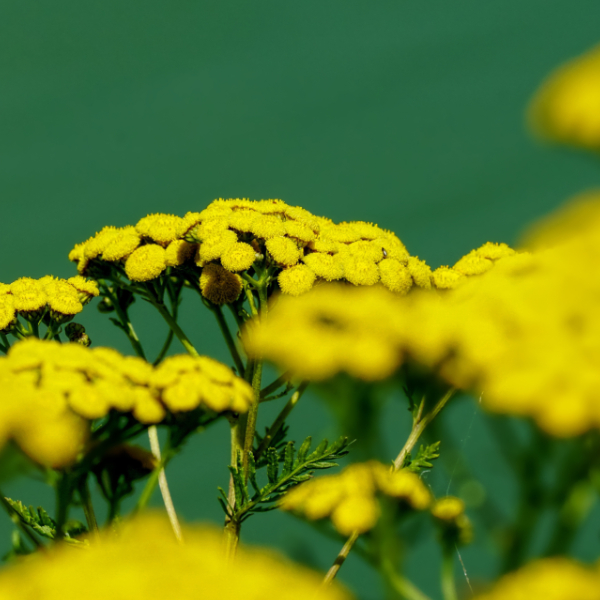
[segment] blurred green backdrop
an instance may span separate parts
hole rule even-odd
[[[215,197],[279,198],[335,220],[368,220],[395,231],[410,250],[434,266],[451,263],[486,240],[514,242],[525,224],[551,210],[572,194],[600,183],[598,165],[581,153],[542,148],[529,138],[524,126],[524,107],[539,82],[556,65],[599,41],[600,5],[597,0],[413,1],[306,0],[302,2],[185,0],[75,1],[1,0],[0,5],[0,167],[1,195],[0,281],[9,282],[21,276],[71,276],[75,269],[65,258],[70,248],[106,225],[127,225],[152,212],[183,213],[201,209]],[[222,425],[195,439],[169,470],[175,502],[185,519],[221,519],[214,488],[227,482],[228,432]],[[458,402],[446,419],[451,435],[470,457],[471,467],[491,495],[510,501],[509,471],[493,450],[472,402]],[[276,545],[295,557],[325,569],[340,546],[320,539],[286,515],[270,513],[246,526],[245,540]],[[327,409],[312,395],[298,407],[292,430],[294,436],[337,434]],[[210,317],[195,303],[183,315],[199,350],[226,360],[225,350]],[[420,544],[409,558],[409,573],[424,590],[437,598],[437,552],[433,543]],[[95,344],[131,351],[119,332],[91,307],[81,316]],[[381,596],[375,578],[352,556],[341,577],[361,598],[374,600]],[[491,575],[491,550],[480,541],[461,554],[472,579]],[[405,408],[399,402],[389,405],[387,445],[392,456],[400,447],[407,426]],[[5,485],[8,494],[28,502],[52,504],[41,484],[22,478]],[[158,345],[163,330],[150,311],[139,305],[136,317],[143,340],[151,347]],[[600,520],[598,513],[576,550],[584,558],[594,558]],[[459,491],[452,485],[457,463],[446,472],[440,464],[436,492]],[[5,518],[0,525],[1,550],[6,548],[10,525]]]

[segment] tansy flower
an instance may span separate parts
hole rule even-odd
[[[256,259],[256,252],[250,245],[244,242],[237,242],[227,248],[221,255],[221,263],[224,268],[232,272],[243,271],[249,269]]]
[[[16,313],[14,305],[14,301],[12,295],[6,294],[2,294],[0,297],[0,331],[7,329],[15,321]]]
[[[266,241],[266,246],[267,250],[274,260],[278,263],[285,266],[292,266],[297,263],[301,255],[301,253],[296,243],[292,239],[281,236],[271,238]]]
[[[183,527],[183,545],[176,540],[166,518],[151,514],[121,523],[117,531],[107,529],[83,551],[65,544],[58,544],[32,556],[28,560],[5,568],[0,575],[0,584],[3,600],[79,600],[84,590],[86,600],[103,600],[107,598],[127,598],[131,600],[163,600],[168,597],[180,600],[196,600],[199,596],[224,600],[263,600],[276,594],[277,600],[350,600],[350,596],[337,584],[321,586],[322,576],[268,552],[240,547],[231,561],[225,557],[221,532],[205,527]]]
[[[47,296],[42,282],[28,277],[23,277],[10,284],[10,292],[13,298],[14,306],[15,310],[27,312],[39,310],[45,306],[47,301]]]
[[[344,264],[342,258],[339,254],[330,254],[323,252],[313,252],[305,255],[303,261],[315,275],[327,281],[335,281],[343,278],[344,274]]]
[[[219,306],[231,303],[237,300],[242,290],[242,280],[238,275],[226,270],[218,264],[214,263],[209,263],[203,269],[200,277],[199,284],[202,296]]]
[[[188,242],[182,239],[178,239],[171,242],[167,247],[165,253],[165,262],[167,266],[176,267],[183,265],[187,261],[193,258],[197,250],[197,245]]]
[[[75,276],[68,279],[67,282],[73,286],[77,291],[79,295],[79,300],[84,304],[90,301],[93,297],[97,297],[99,294],[99,289],[97,284],[94,280],[89,280],[81,276]]]
[[[174,215],[158,213],[149,215],[143,218],[136,224],[135,228],[140,235],[144,236],[165,247],[171,242],[177,239],[182,222],[181,218]]]
[[[162,246],[154,244],[149,244],[140,247],[131,254],[127,259],[125,263],[125,271],[130,280],[141,282],[148,281],[154,279],[160,275],[166,267],[166,255],[165,250]]]
[[[335,528],[343,535],[349,535],[354,532],[363,533],[373,528],[377,522],[380,512],[378,497],[382,495],[401,501],[406,507],[418,510],[426,509],[431,501],[430,493],[416,474],[406,470],[391,472],[389,467],[375,461],[350,465],[338,475],[322,476],[301,484],[286,494],[280,502],[280,508],[303,514],[309,521],[330,517]]]
[[[566,558],[549,558],[533,562],[518,570],[502,577],[492,588],[489,592],[477,596],[475,600],[505,600],[509,598],[518,598],[564,600],[600,600],[600,571],[597,566],[588,567]]]
[[[127,226],[122,228],[117,229],[104,248],[101,255],[102,259],[109,262],[113,262],[121,260],[128,257],[140,244],[141,239],[139,234],[133,226]]]
[[[261,356],[276,363],[283,370],[290,370],[299,377],[314,380],[326,379],[342,371],[365,380],[377,380],[389,376],[403,361],[396,339],[396,327],[400,317],[397,313],[396,296],[382,288],[357,288],[345,285],[323,284],[307,294],[297,298],[282,296],[270,312],[268,320],[253,324],[244,331],[242,338],[248,353],[252,356]],[[284,274],[304,267],[302,265],[282,272],[280,282]]]
[[[281,290],[284,294],[292,296],[298,296],[307,292],[312,288],[316,279],[316,275],[310,268],[305,265],[298,265],[281,271],[278,277],[278,283]]]
[[[551,74],[543,84],[532,101],[529,111],[530,121],[534,129],[540,136],[553,141],[594,149],[600,148],[600,47],[596,46],[583,55],[568,62]]]

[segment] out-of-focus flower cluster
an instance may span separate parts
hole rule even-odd
[[[380,515],[380,507],[378,497],[382,495],[403,502],[409,509],[422,510],[428,508],[432,500],[430,492],[417,475],[409,470],[391,471],[389,467],[375,461],[352,464],[337,475],[323,476],[299,485],[284,496],[280,503],[282,509],[300,513],[310,520],[315,520],[330,517],[335,528],[343,535],[348,535],[354,532],[364,533],[374,527]]]
[[[597,46],[584,54],[566,63],[549,76],[537,93],[530,107],[530,120],[535,131],[542,137],[554,141],[596,150],[600,148],[600,47]]]
[[[17,280],[10,284],[0,283],[0,331],[7,331],[15,324],[18,315],[28,318],[33,317],[41,318],[46,311],[51,319],[62,323],[81,311],[84,305],[99,294],[98,285],[93,281],[89,281],[81,276],[72,277],[67,280],[46,276],[39,279],[24,277]]]
[[[589,194],[539,228],[530,237],[530,246],[539,249],[535,254],[502,252],[503,257],[493,269],[444,293],[420,293],[401,298],[386,295],[383,290],[320,289],[303,299],[281,299],[270,314],[270,322],[248,328],[246,344],[251,354],[260,354],[303,377],[320,380],[343,370],[365,379],[377,379],[386,375],[408,358],[421,363],[456,387],[482,392],[482,404],[494,411],[532,417],[549,433],[561,436],[576,435],[600,424],[600,282],[594,275],[600,263],[600,194]],[[290,335],[275,336],[271,324]]]
[[[243,335],[245,347],[250,356],[262,356],[277,363],[283,370],[290,370],[299,377],[312,380],[324,380],[342,371],[364,380],[379,380],[389,376],[401,365],[404,359],[403,347],[406,319],[399,298],[382,287],[355,288],[339,284],[320,286],[301,298],[281,298],[270,313],[267,321],[249,324]],[[460,259],[454,267],[441,267],[434,272],[432,278],[444,290],[460,287],[470,276],[481,274],[489,270],[500,260],[516,254],[504,244],[488,243]],[[439,297],[431,291],[423,294]]]
[[[482,595],[478,595],[476,600],[504,600],[509,599],[519,600],[523,599],[574,600],[600,600],[600,569],[586,567],[566,558],[551,558],[534,562],[520,569],[501,578],[489,592]]]
[[[318,281],[345,281],[358,286],[382,285],[393,292],[404,295],[413,287],[446,289],[455,287],[467,276],[484,272],[504,253],[512,251],[502,245],[488,244],[464,258],[451,268],[444,266],[433,273],[425,262],[409,254],[402,242],[391,232],[365,222],[345,222],[337,224],[326,218],[318,217],[299,207],[290,206],[279,200],[254,201],[239,199],[218,199],[200,213],[188,213],[182,218],[174,215],[156,214],[145,216],[134,226],[104,228],[93,237],[74,247],[68,258],[76,262],[80,274],[94,274],[94,265],[101,267],[107,263],[120,267],[132,282],[145,282],[160,277],[168,267],[195,267],[203,269],[200,285],[203,295],[216,304],[233,302],[241,293],[242,283],[238,273],[251,270],[255,261],[267,258],[267,265],[273,268],[281,291],[285,294],[297,296],[309,291]]]
[[[141,423],[149,424],[162,422],[168,412],[189,411],[199,407],[217,412],[228,410],[245,413],[252,399],[252,389],[226,366],[208,357],[173,356],[156,367],[137,357],[127,357],[110,348],[89,349],[78,344],[67,344],[30,338],[14,345],[5,357],[0,357],[0,381],[7,393],[1,407],[0,440],[14,439],[25,452],[41,464],[64,465],[74,460],[87,436],[88,426],[86,421],[103,417],[113,410],[130,414]]]
[[[21,564],[4,569],[0,575],[0,599],[8,600],[78,600],[84,593],[86,600],[105,600],[109,598],[126,598],[130,600],[162,600],[167,597],[182,600],[195,600],[199,597],[227,600],[263,600],[272,596],[282,600],[349,600],[350,596],[339,585],[321,586],[321,576],[302,567],[296,566],[268,552],[241,548],[230,562],[224,557],[222,534],[207,528],[183,528],[184,544],[177,542],[167,520],[152,514],[121,525],[120,531],[107,530],[85,550],[61,544],[38,554]]]

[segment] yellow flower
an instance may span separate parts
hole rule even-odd
[[[543,559],[535,561],[516,571],[503,576],[488,593],[476,596],[476,600],[505,600],[511,598],[519,599],[586,600],[600,600],[600,571],[597,566],[590,568],[566,558],[559,557]]]
[[[106,530],[84,550],[65,544],[59,544],[22,562],[3,569],[0,578],[2,600],[79,600],[84,592],[86,600],[101,600],[123,598],[130,600],[162,600],[169,598],[180,600],[196,600],[200,597],[227,600],[261,600],[272,597],[282,600],[350,600],[349,594],[336,584],[321,586],[322,576],[268,552],[244,547],[239,548],[234,559],[228,561],[224,554],[222,533],[206,527],[183,527],[184,544],[178,543],[166,518],[151,514],[123,523],[117,532]]]
[[[14,301],[12,295],[4,294],[0,296],[0,331],[7,329],[14,322],[16,315],[14,305]]]
[[[233,231],[229,230],[225,230],[218,234],[212,234],[216,237],[205,238],[203,242],[200,245],[196,259],[196,263],[198,266],[202,266],[207,263],[220,258],[231,247],[238,243],[238,235]]]
[[[232,370],[221,363],[208,357],[193,357],[186,355],[181,355],[168,358],[157,367],[151,378],[151,387],[158,391],[163,402],[171,411],[175,412],[192,410],[200,406],[219,412],[230,410],[237,412],[247,412],[253,398],[253,392],[251,386],[234,374]]]
[[[285,235],[285,230],[283,222],[281,218],[275,215],[262,215],[253,222],[252,232],[258,237],[266,240],[272,238]]]
[[[350,254],[343,257],[344,275],[346,280],[358,286],[370,286],[376,284],[379,280],[379,271],[376,263],[370,260],[356,257]]]
[[[432,272],[432,277],[433,285],[438,289],[453,289],[459,286],[466,279],[465,274],[453,268],[446,266],[442,266]]]
[[[379,272],[381,283],[388,289],[393,292],[403,295],[407,294],[412,287],[413,281],[409,271],[401,262],[393,258],[385,258],[378,263]]]
[[[479,275],[487,271],[493,267],[493,262],[487,258],[483,257],[475,249],[468,254],[464,256],[454,265],[453,269],[466,276]]]
[[[418,510],[426,509],[431,501],[431,495],[417,475],[407,470],[392,472],[389,467],[375,461],[350,465],[339,474],[318,477],[299,485],[286,494],[280,502],[280,509],[301,513],[310,520],[318,520],[329,516],[335,528],[343,535],[349,535],[354,532],[363,533],[370,530],[376,525],[380,512],[378,497],[383,495],[401,501],[408,507]]]
[[[197,250],[197,245],[188,242],[182,239],[179,239],[172,242],[167,246],[165,254],[165,260],[166,266],[177,267],[183,265],[188,260],[193,258]]]
[[[249,269],[256,259],[256,253],[253,247],[244,242],[237,242],[226,249],[221,256],[221,263],[224,268],[232,272],[243,271]]]
[[[115,262],[127,258],[140,244],[141,239],[139,234],[133,226],[127,226],[116,230],[102,252],[101,257],[104,261]]]
[[[543,137],[553,141],[594,149],[600,148],[600,47],[596,46],[583,55],[568,62],[559,68],[544,82],[531,103],[529,114],[530,121],[535,131]]]
[[[431,513],[435,518],[446,521],[454,521],[462,515],[464,514],[465,508],[464,502],[459,498],[452,496],[447,496],[436,500],[431,509]]]
[[[314,272],[305,265],[299,265],[283,270],[282,270],[278,277],[278,282],[282,293],[292,296],[297,296],[306,293],[313,287],[316,277]]]
[[[342,260],[338,254],[330,254],[323,252],[313,252],[305,255],[303,260],[305,265],[317,276],[329,281],[335,281],[343,278],[344,274],[344,265]]]
[[[125,271],[130,280],[142,282],[154,279],[162,273],[166,267],[166,254],[165,250],[162,246],[154,244],[149,244],[140,247],[131,254],[127,259],[125,263]]]
[[[291,266],[296,265],[301,255],[301,252],[296,244],[292,239],[284,237],[272,237],[266,241],[266,246],[267,250],[274,260],[278,263],[285,266]]]
[[[179,217],[174,215],[158,213],[149,215],[143,218],[136,224],[135,228],[140,235],[144,236],[165,247],[171,242],[177,239],[183,220]]]
[[[396,312],[396,296],[382,288],[359,288],[336,284],[323,284],[301,297],[282,296],[271,311],[267,320],[259,323],[254,323],[243,332],[242,340],[250,356],[261,356],[276,363],[282,370],[290,370],[299,377],[312,380],[324,380],[342,371],[366,380],[377,380],[389,376],[401,362],[402,358],[396,339],[396,328],[399,318]],[[280,275],[280,286],[283,275],[300,267],[294,267]],[[307,267],[302,267],[312,274]]]
[[[83,243],[82,253],[82,257],[86,262],[94,259],[100,255],[110,243],[113,240],[119,236],[119,230],[113,226],[107,226]]]
[[[285,234],[289,237],[294,238],[302,242],[306,243],[310,242],[316,238],[316,234],[313,229],[301,222],[292,220],[288,220],[284,222]]]
[[[76,289],[79,294],[79,299],[84,305],[94,297],[99,296],[99,289],[97,283],[92,280],[88,280],[84,277],[77,275],[66,280]]]
[[[10,292],[13,296],[14,306],[15,310],[28,312],[38,310],[44,307],[47,301],[47,296],[42,282],[28,277],[23,277],[10,284]]]
[[[51,310],[62,315],[73,315],[82,311],[83,305],[80,300],[77,289],[67,281],[63,279],[57,279],[49,276],[41,279],[47,298],[47,303]]]
[[[206,298],[217,305],[229,304],[237,300],[242,290],[242,280],[238,275],[224,269],[219,264],[213,263],[209,263],[203,269],[200,277],[199,284],[202,296]]]
[[[413,279],[415,285],[421,288],[427,289],[431,289],[431,278],[432,276],[431,269],[424,261],[412,256],[408,258],[407,268]]]

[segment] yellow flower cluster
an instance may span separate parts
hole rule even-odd
[[[357,288],[339,284],[320,285],[302,298],[281,297],[269,313],[269,318],[260,322],[249,322],[241,335],[248,356],[261,356],[276,363],[283,370],[290,370],[298,377],[311,380],[324,380],[341,371],[365,380],[377,380],[390,376],[401,362],[402,357],[398,343],[399,329],[402,319],[398,311],[397,297],[382,287]]]
[[[158,278],[166,268],[194,264],[201,268],[218,265],[227,272],[236,273],[249,270],[257,259],[267,258],[277,267],[279,288],[287,295],[300,295],[311,289],[317,281],[346,281],[355,285],[370,286],[380,283],[395,293],[405,294],[414,286],[428,288],[432,285],[432,269],[416,257],[411,257],[400,240],[391,232],[366,222],[347,222],[336,224],[325,218],[315,216],[300,207],[290,206],[280,200],[253,201],[242,199],[217,199],[201,212],[189,212],[183,218],[172,215],[154,214],[143,218],[134,226],[104,228],[93,237],[74,247],[68,258],[77,263],[79,274],[87,273],[92,260],[122,265],[129,280],[143,282]],[[235,280],[226,278],[210,268],[212,282],[207,298],[214,297],[221,303],[234,296]],[[216,283],[223,283],[225,289],[221,294]]]
[[[56,399],[57,407],[69,407],[73,413],[86,419],[94,419],[106,416],[110,411],[131,412],[138,421],[149,424],[163,421],[167,410],[174,412],[187,411],[200,407],[219,412],[226,410],[245,412],[252,401],[252,389],[247,383],[235,376],[228,367],[208,357],[174,356],[155,367],[140,358],[123,356],[115,350],[101,347],[92,349],[76,344],[66,344],[29,338],[12,346],[6,357],[0,358],[0,372],[11,378]],[[31,411],[23,409],[22,419],[27,420]]]
[[[84,551],[66,545],[58,545],[19,564],[4,569],[0,575],[0,600],[78,600],[83,597],[87,600],[126,599],[131,600],[162,600],[169,598],[180,600],[196,600],[200,598],[218,598],[222,600],[262,600],[273,597],[279,600],[350,600],[350,596],[338,585],[322,586],[320,575],[267,552],[240,547],[233,561],[227,561],[224,555],[221,534],[209,528],[189,527],[183,529],[184,545],[176,541],[167,520],[157,515],[145,516],[124,524],[119,532],[105,532]]]
[[[477,596],[476,600],[504,600],[508,599],[521,600],[600,600],[600,570],[597,566],[592,568],[586,567],[566,558],[550,558],[533,562],[517,571],[507,574],[498,581],[488,593]]]
[[[596,46],[583,55],[568,62],[555,71],[542,85],[530,105],[530,120],[534,129],[543,137],[553,141],[594,149],[600,148],[600,46]]]
[[[27,316],[33,313],[41,315],[47,309],[50,313],[51,317],[57,320],[63,320],[78,313],[83,309],[83,305],[99,294],[97,284],[80,276],[73,277],[67,280],[46,276],[39,279],[34,279],[26,277],[21,278],[10,284],[0,284],[0,331],[7,329],[13,324],[18,314]]]
[[[578,202],[538,227],[530,238],[537,247],[555,246],[531,255],[520,255],[509,258],[491,272],[440,298],[414,297],[402,302],[404,348],[416,359],[435,369],[457,386],[482,391],[482,404],[493,411],[532,417],[548,433],[559,436],[576,435],[600,425],[600,282],[595,274],[600,263],[600,195],[586,195]]]
[[[431,507],[430,511],[433,517],[435,518],[445,534],[452,539],[453,543],[459,542],[465,544],[470,542],[472,538],[472,526],[470,521],[465,514],[465,503],[460,499],[453,496],[445,496],[436,500]]]
[[[343,535],[349,535],[354,532],[364,533],[374,527],[380,514],[378,495],[382,495],[405,502],[411,509],[422,510],[428,508],[432,500],[430,492],[417,475],[409,470],[391,471],[389,467],[375,461],[352,464],[339,474],[319,477],[299,485],[286,494],[280,502],[280,509],[302,513],[309,521],[330,517],[335,528]]]

